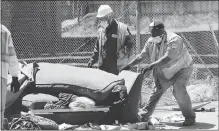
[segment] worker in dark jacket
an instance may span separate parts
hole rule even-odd
[[[98,62],[99,69],[111,73],[118,75],[120,69],[119,68],[128,63],[128,61],[132,53],[133,42],[132,42],[130,33],[127,25],[118,21],[117,20],[112,18],[113,12],[110,6],[108,5],[101,5],[98,10],[97,18],[100,20],[99,28],[99,32],[98,39],[95,45],[94,52],[89,62],[88,63],[88,67],[92,67],[94,63]]]

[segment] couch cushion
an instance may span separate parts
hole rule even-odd
[[[88,97],[94,100],[95,101],[100,101],[106,99],[109,94],[115,85],[124,85],[124,82],[125,83],[123,78],[113,74],[97,69],[76,67],[62,64],[42,63],[38,63],[40,69],[36,75],[36,88],[35,92],[48,93],[55,93],[57,94],[61,92],[72,93],[79,96],[83,96]]]

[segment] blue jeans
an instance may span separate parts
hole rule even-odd
[[[142,115],[142,116],[146,122],[153,113],[155,109],[156,105],[162,96],[165,91],[171,86],[173,86],[173,94],[180,108],[185,119],[195,119],[196,117],[195,113],[192,109],[191,101],[186,89],[186,86],[192,73],[193,69],[193,64],[192,64],[187,68],[182,69],[178,72],[177,72],[173,78],[169,80],[162,79],[162,78],[158,76],[155,80],[155,84],[154,91],[150,97],[148,104],[143,109],[147,111],[147,113]]]

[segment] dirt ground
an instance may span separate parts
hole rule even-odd
[[[216,108],[215,112],[196,112],[196,125],[192,126],[188,126],[186,127],[182,126],[182,122],[184,121],[170,122],[172,123],[165,123],[166,125],[167,126],[163,128],[166,129],[192,129],[196,130],[200,129],[211,130],[218,130],[218,101],[215,101],[203,107],[208,108]],[[154,112],[153,116],[159,118],[163,118],[164,116],[168,116],[172,114],[181,114],[181,112],[179,111],[171,111],[172,107],[176,107],[174,106],[167,106],[163,107],[160,107],[156,108],[155,112]]]

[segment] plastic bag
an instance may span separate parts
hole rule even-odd
[[[74,101],[69,104],[69,108],[74,109],[80,109],[93,108],[95,106],[95,102],[91,99],[86,97],[78,97],[74,100],[76,101]]]

